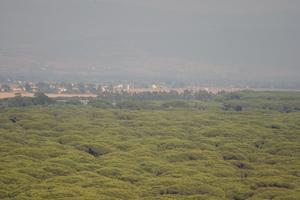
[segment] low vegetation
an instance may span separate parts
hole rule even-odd
[[[117,99],[90,99],[88,105],[80,105],[80,98],[64,101],[54,101],[42,95],[30,99],[31,103],[41,99],[47,100],[22,106],[6,103],[14,99],[3,100],[0,115],[0,199],[23,199],[64,199],[69,200],[94,199],[113,200],[128,199],[165,200],[176,199],[180,200],[193,199],[225,199],[232,200],[283,199],[296,200],[300,199],[300,94],[279,92],[242,92],[231,94],[222,94],[203,99],[192,98],[188,99],[176,98],[135,100],[130,97]]]

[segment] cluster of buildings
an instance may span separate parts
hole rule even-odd
[[[16,81],[12,83],[0,83],[0,92],[5,93],[34,93],[39,91],[42,92],[46,93],[67,94],[79,93],[86,94],[96,94],[106,92],[129,92],[131,88],[132,87],[128,84],[124,85],[122,84],[102,84],[80,83],[66,83],[44,82],[40,82],[36,83],[24,81]]]
[[[12,92],[17,93],[21,93],[25,91],[25,88],[24,88],[17,84],[0,84],[0,92],[7,93]]]
[[[59,83],[51,82],[53,83],[43,82],[35,83],[31,82],[21,81],[17,81],[13,83],[0,84],[0,92],[13,93],[34,93],[38,91],[51,94],[51,93],[56,94],[99,94],[107,92],[112,93],[120,93],[124,92],[131,93],[136,93],[151,92],[149,93],[158,92],[163,92],[168,93],[173,92],[182,93],[186,91],[196,92],[201,91],[206,91],[213,94],[216,94],[220,92],[235,92],[240,90],[240,88],[231,88],[209,87],[202,87],[198,86],[190,87],[183,87],[177,88],[157,85],[153,84],[146,87],[134,87],[134,85],[126,84],[102,84],[80,83]]]

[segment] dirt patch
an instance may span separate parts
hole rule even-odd
[[[46,93],[47,96],[51,98],[66,97],[64,98],[79,97],[97,97],[97,95],[95,94],[58,94],[50,93]],[[15,93],[11,92],[9,93],[0,93],[0,99],[11,98],[15,97],[16,95]],[[35,95],[32,93],[21,93],[22,96],[27,97],[32,97]]]

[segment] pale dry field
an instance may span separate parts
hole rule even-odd
[[[47,93],[46,95],[51,98],[66,97],[95,97],[98,95],[92,94],[53,94]],[[15,97],[15,93],[11,93],[13,92],[9,93],[0,93],[0,99],[11,98]],[[31,97],[33,97],[34,94],[32,93],[21,93],[22,96]]]

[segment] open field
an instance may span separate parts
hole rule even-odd
[[[95,97],[98,95],[94,94],[58,94],[50,93],[46,93],[47,96],[51,98],[66,97],[66,98],[75,97]],[[15,93],[11,92],[6,93],[2,92],[0,92],[0,99],[11,98],[12,98],[16,96]],[[32,93],[21,93],[22,96],[27,97],[32,97],[35,95]]]
[[[256,200],[261,199],[283,199],[296,200],[300,199],[300,114],[297,110],[300,102],[298,93],[290,93],[288,97],[283,93],[246,93],[242,99],[227,100],[226,104],[234,105],[239,104],[245,107],[244,111],[226,110],[222,109],[218,102],[201,102],[206,108],[187,107],[194,104],[194,101],[186,101],[185,107],[174,108],[157,106],[153,109],[136,109],[100,108],[99,104],[84,106],[63,105],[41,106],[32,106],[21,108],[4,108],[0,110],[0,199],[8,200],[43,199],[77,200],[90,199],[112,200],[129,199],[163,200],[178,199]],[[283,105],[297,109],[281,109]],[[162,102],[154,101],[155,105]]]

